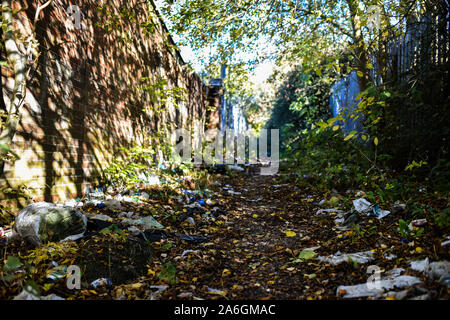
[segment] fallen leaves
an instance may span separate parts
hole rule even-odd
[[[296,236],[296,233],[295,232],[291,230],[287,230],[286,232],[285,230],[286,237],[292,237]]]

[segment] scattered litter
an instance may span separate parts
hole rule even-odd
[[[65,299],[61,297],[54,294],[51,294],[46,296],[42,296],[38,297],[38,296],[31,293],[25,290],[21,290],[23,291],[13,298],[13,300],[65,300]]]
[[[361,219],[359,215],[355,213],[349,212],[343,218],[337,219],[334,221],[340,223],[338,222],[342,221],[340,226],[336,227],[340,230],[342,230],[350,228],[354,225],[358,223]]]
[[[90,219],[96,219],[104,221],[107,221],[113,219],[110,216],[102,214],[86,214],[87,218]]]
[[[98,279],[97,279],[90,283],[93,288],[97,288],[101,286],[112,286],[112,281],[108,278],[100,278]]]
[[[148,200],[150,197],[150,195],[146,192],[142,192],[141,195],[142,198]]]
[[[192,217],[188,217],[185,221],[193,225],[194,226],[195,226],[195,222],[193,218]]]
[[[55,266],[54,268],[50,269],[47,273],[47,278],[48,282],[53,283],[57,282],[58,280],[63,278],[66,276],[67,272],[67,266]]]
[[[419,220],[414,220],[411,222],[411,226],[415,226],[417,227],[425,225],[427,222],[427,220],[425,219],[417,219]]]
[[[139,235],[141,233],[140,229],[139,229],[135,226],[130,226],[130,228],[129,226],[127,230],[131,233],[129,234],[131,234],[135,236]]]
[[[214,294],[222,296],[225,296],[227,292],[226,290],[222,290],[213,288],[207,287],[207,290],[209,294]]]
[[[442,247],[445,247],[450,246],[450,236],[448,236],[445,241],[444,240],[441,244]]]
[[[151,216],[148,216],[140,219],[123,219],[122,222],[126,224],[132,225],[136,225],[143,226],[145,230],[146,229],[150,229],[154,228],[158,229],[162,229],[166,228],[162,225],[155,219]]]
[[[199,251],[197,250],[184,250],[181,256],[183,259],[187,254],[192,253],[196,253]]]
[[[366,213],[372,210],[372,207],[370,202],[363,198],[358,198],[360,199],[353,200],[353,204],[355,208],[356,211],[360,213]]]
[[[331,208],[333,209],[319,209],[316,213],[316,215],[321,215],[333,213],[342,214],[344,214],[344,211],[337,209]]]
[[[121,202],[115,199],[109,199],[111,200],[106,200],[105,199],[104,204],[106,208],[106,209],[111,210],[122,210]]]
[[[369,216],[373,216],[379,219],[383,218],[389,214],[390,214],[390,211],[380,209],[378,205],[372,206],[370,202],[363,198],[360,198],[352,201],[356,211],[360,213],[365,213]]]
[[[446,261],[430,262],[428,257],[423,260],[415,261],[411,261],[410,264],[411,269],[423,273],[426,277],[432,279],[430,280],[435,280],[444,285],[449,286],[450,284],[450,262]]]
[[[422,283],[422,281],[416,277],[411,276],[407,275],[399,275],[398,272],[394,272],[394,274],[389,275],[381,279],[380,281],[372,283],[365,283],[349,286],[342,286],[342,285],[337,288],[337,295],[346,298],[376,297],[382,297],[385,292],[392,289],[397,288],[397,289],[407,287],[413,286]]]
[[[144,230],[146,231],[140,233],[139,236],[140,237],[145,241],[154,242],[160,242],[161,240],[165,240],[167,239],[167,235],[165,231],[161,229],[153,229],[151,230]]]
[[[150,300],[159,300],[161,295],[169,286],[167,285],[153,285],[149,287],[151,288],[149,289],[157,289],[157,291],[150,294]]]
[[[78,200],[80,199],[72,199],[70,200],[65,202],[64,205],[64,206],[73,208],[77,208],[78,206],[78,208],[83,207],[84,203]]]
[[[193,242],[194,244],[198,244],[203,242],[207,242],[209,240],[206,236],[198,235],[180,235],[180,240],[184,240],[189,242]]]
[[[179,298],[185,298],[192,297],[193,295],[193,293],[191,292],[182,292],[176,296]]]
[[[353,253],[348,254],[344,254],[339,251],[334,254],[335,255],[327,256],[319,256],[316,258],[323,262],[332,264],[333,265],[337,265],[343,262],[349,262],[350,260],[359,263],[363,264],[373,260],[374,258],[374,252],[369,251]]]
[[[385,259],[390,261],[397,258],[397,255],[390,253],[392,254],[386,254],[384,257]]]
[[[236,192],[232,190],[228,190],[228,193],[234,195],[241,195],[241,192]]]
[[[155,175],[151,175],[144,180],[145,184],[149,186],[160,185],[161,183],[159,176]]]
[[[406,204],[401,203],[398,201],[396,201],[391,207],[391,212],[395,214],[406,210]]]
[[[430,263],[428,268],[426,271],[426,276],[432,279],[433,280],[438,280],[440,283],[442,279],[447,278],[450,276],[450,262],[446,261],[440,261],[438,262],[434,262]]]
[[[278,184],[276,185],[272,185],[273,188],[281,188],[279,187],[289,186],[289,184]]]
[[[15,220],[14,228],[21,238],[37,246],[50,241],[62,241],[75,240],[81,238],[86,230],[87,222],[86,216],[79,211],[68,207],[60,207],[51,203],[43,202],[38,202],[30,205],[21,210],[18,214]]]
[[[230,165],[229,164],[228,169],[236,171],[244,171],[245,169],[237,165]]]

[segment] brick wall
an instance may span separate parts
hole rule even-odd
[[[36,37],[40,45],[40,56],[30,72],[27,94],[19,130],[14,139],[13,149],[22,157],[12,165],[6,165],[2,184],[14,187],[26,185],[38,199],[53,201],[82,195],[86,187],[100,176],[102,171],[114,157],[120,156],[119,147],[128,145],[133,141],[141,143],[149,139],[155,139],[155,133],[160,132],[162,127],[169,126],[170,130],[182,127],[189,127],[194,120],[205,120],[205,89],[199,77],[185,65],[160,19],[156,16],[153,4],[140,0],[86,0],[72,1],[54,0],[52,5],[44,9],[36,26]],[[162,114],[156,115],[151,111],[152,99],[139,88],[142,77],[167,79],[169,88],[175,86],[187,89],[186,99],[178,102],[178,108],[170,103],[166,105]],[[35,1],[16,1],[16,8],[30,6],[16,17],[17,25],[24,35],[30,33],[32,19],[35,13]],[[7,93],[12,88],[13,80],[11,72],[6,68],[2,68],[3,109],[8,104]],[[80,28],[76,28],[66,11],[69,5],[78,5],[81,15]],[[146,34],[140,23],[153,20],[155,28]],[[122,13],[123,17],[115,22],[115,17]]]

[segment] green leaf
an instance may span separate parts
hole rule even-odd
[[[18,258],[13,256],[9,256],[3,268],[6,271],[13,271],[19,268],[22,264]]]
[[[357,131],[351,131],[344,139],[344,141],[347,141],[353,137],[357,134]]]
[[[306,260],[312,259],[317,254],[314,251],[310,250],[305,250],[305,249],[301,251],[299,255],[299,259]]]
[[[359,77],[363,77],[364,76],[363,72],[359,71],[357,71],[358,78]]]
[[[18,159],[20,159],[20,158],[9,146],[2,144],[0,144],[0,148],[1,148],[7,151],[12,154]]]
[[[175,268],[171,262],[167,262],[169,263],[164,264],[161,272],[159,276],[159,279],[162,281],[169,282],[167,283],[172,284],[176,283],[176,270]]]
[[[32,280],[29,280],[25,282],[24,286],[24,290],[31,294],[36,296],[39,297],[41,295],[39,286]]]

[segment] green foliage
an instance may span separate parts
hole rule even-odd
[[[437,225],[441,228],[449,228],[450,226],[450,208],[447,208],[438,214],[434,215],[434,220]]]
[[[298,66],[288,74],[286,79],[279,88],[276,94],[276,99],[274,102],[271,117],[266,125],[267,128],[280,128],[281,151],[290,151],[295,143],[298,143],[307,132],[315,127],[316,122],[328,119],[331,115],[331,111],[329,106],[330,88],[335,78],[335,74],[331,71],[324,72],[321,76],[314,74],[305,72],[303,66]]]
[[[125,186],[130,184],[134,184],[140,181],[139,173],[143,170],[148,170],[153,163],[153,154],[155,153],[153,149],[136,145],[130,148],[120,147],[124,158],[115,158],[110,166],[104,170],[105,177],[112,183],[121,186]]]
[[[399,219],[398,225],[399,223],[398,231],[400,235],[406,238],[411,237],[418,237],[422,236],[424,232],[424,228],[411,227],[413,228],[411,230],[409,226],[412,220],[407,220]]]
[[[174,284],[177,283],[176,270],[174,266],[171,262],[168,262],[164,264],[160,273],[159,278],[162,281],[170,284]]]

